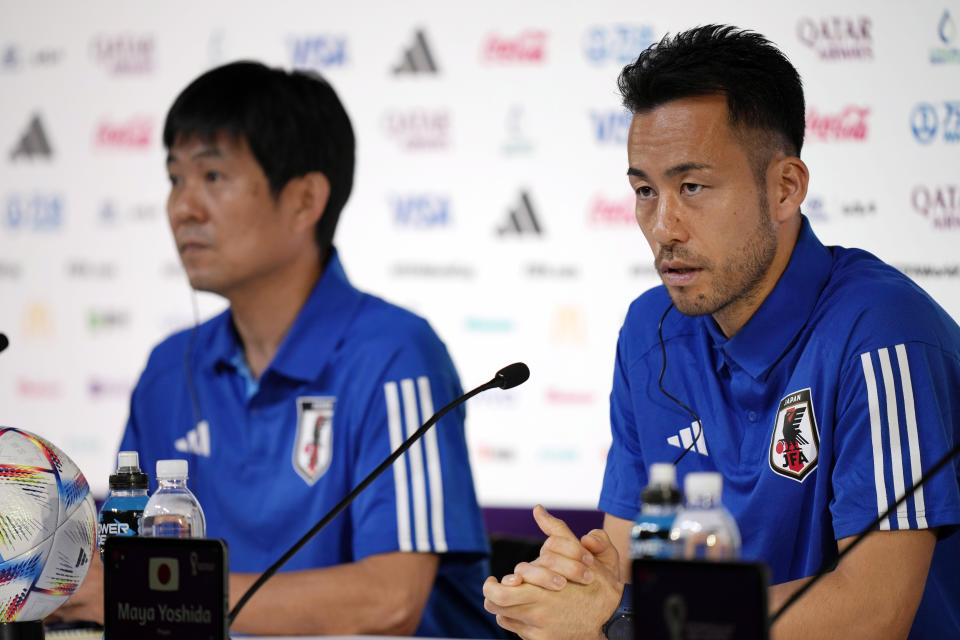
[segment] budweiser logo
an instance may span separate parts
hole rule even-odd
[[[812,108],[809,109],[806,115],[806,129],[808,137],[818,141],[865,140],[868,132],[867,117],[870,112],[870,107],[847,106],[841,112],[834,114],[823,114]]]

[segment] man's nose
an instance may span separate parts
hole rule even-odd
[[[186,180],[171,187],[167,204],[168,215],[171,225],[175,226],[184,222],[193,221],[202,221],[205,217],[204,209],[200,200],[197,189]]]
[[[676,195],[666,194],[658,197],[654,223],[652,230],[652,237],[660,246],[670,246],[685,242],[688,238],[682,207]]]

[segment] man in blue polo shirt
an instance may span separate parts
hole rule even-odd
[[[164,130],[170,188],[167,215],[191,287],[224,295],[231,305],[226,312],[192,329],[173,335],[154,349],[132,396],[131,413],[120,449],[139,451],[145,470],[152,471],[158,458],[188,458],[191,486],[205,510],[208,536],[226,539],[230,552],[230,598],[234,604],[255,579],[435,411],[462,393],[457,374],[443,344],[424,319],[351,287],[332,242],[337,219],[352,187],[355,145],[350,120],[331,86],[316,75],[271,69],[257,63],[234,63],[204,73],[182,92],[169,111]],[[232,630],[258,634],[370,634],[491,637],[498,631],[475,588],[488,572],[486,538],[472,483],[461,409],[446,416],[259,590],[236,619]],[[96,610],[96,596],[80,597],[64,610],[66,617],[81,617],[84,601]]]
[[[675,461],[679,477],[691,471],[719,471],[724,478],[723,499],[741,526],[744,558],[764,561],[771,567],[770,610],[774,611],[945,456],[960,436],[960,327],[911,280],[864,251],[821,245],[799,208],[807,191],[808,170],[799,157],[804,131],[804,102],[799,77],[785,56],[761,36],[729,27],[707,26],[669,37],[642,53],[619,77],[625,104],[634,113],[628,143],[628,177],[636,196],[637,220],[652,250],[663,284],[633,302],[620,334],[611,399],[612,442],[600,501],[605,527],[577,540],[563,524],[538,507],[534,515],[550,538],[537,562],[518,565],[513,576],[485,582],[486,605],[502,626],[530,639],[620,637],[630,616],[614,616],[629,578],[628,537],[650,463]],[[775,638],[960,638],[960,493],[956,461],[915,492],[825,578],[785,612],[772,629]]]

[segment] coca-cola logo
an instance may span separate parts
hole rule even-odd
[[[635,211],[635,201],[633,197],[610,199],[598,195],[592,200],[588,212],[588,224],[595,226],[635,226],[637,222]]]
[[[868,131],[867,119],[870,113],[871,108],[852,105],[844,107],[839,113],[821,113],[814,108],[808,109],[806,116],[806,131],[808,140],[829,142],[836,141],[863,141],[867,139]]]
[[[849,17],[839,16],[817,18],[801,18],[797,25],[797,37],[802,43],[816,51],[823,60],[873,59],[872,32],[872,20],[866,16]]]
[[[141,149],[150,147],[153,129],[153,122],[147,117],[137,117],[123,123],[117,123],[105,122],[100,124],[95,133],[95,145],[99,147],[134,149]]]
[[[17,388],[18,394],[22,397],[47,398],[52,398],[59,397],[63,392],[60,382],[52,380],[21,378],[17,380]]]
[[[911,194],[911,204],[916,211],[931,222],[936,229],[955,229],[960,230],[960,185],[952,184],[934,186],[922,185],[915,186]]]
[[[514,37],[501,36],[496,34],[488,36],[482,50],[481,59],[486,62],[511,63],[529,63],[536,64],[543,63],[546,58],[546,43],[548,35],[546,31],[529,29]]]

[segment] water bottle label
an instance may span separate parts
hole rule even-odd
[[[114,535],[123,536],[133,536],[138,535],[142,511],[105,511],[100,514],[100,520],[98,524],[98,532],[101,537]]]

